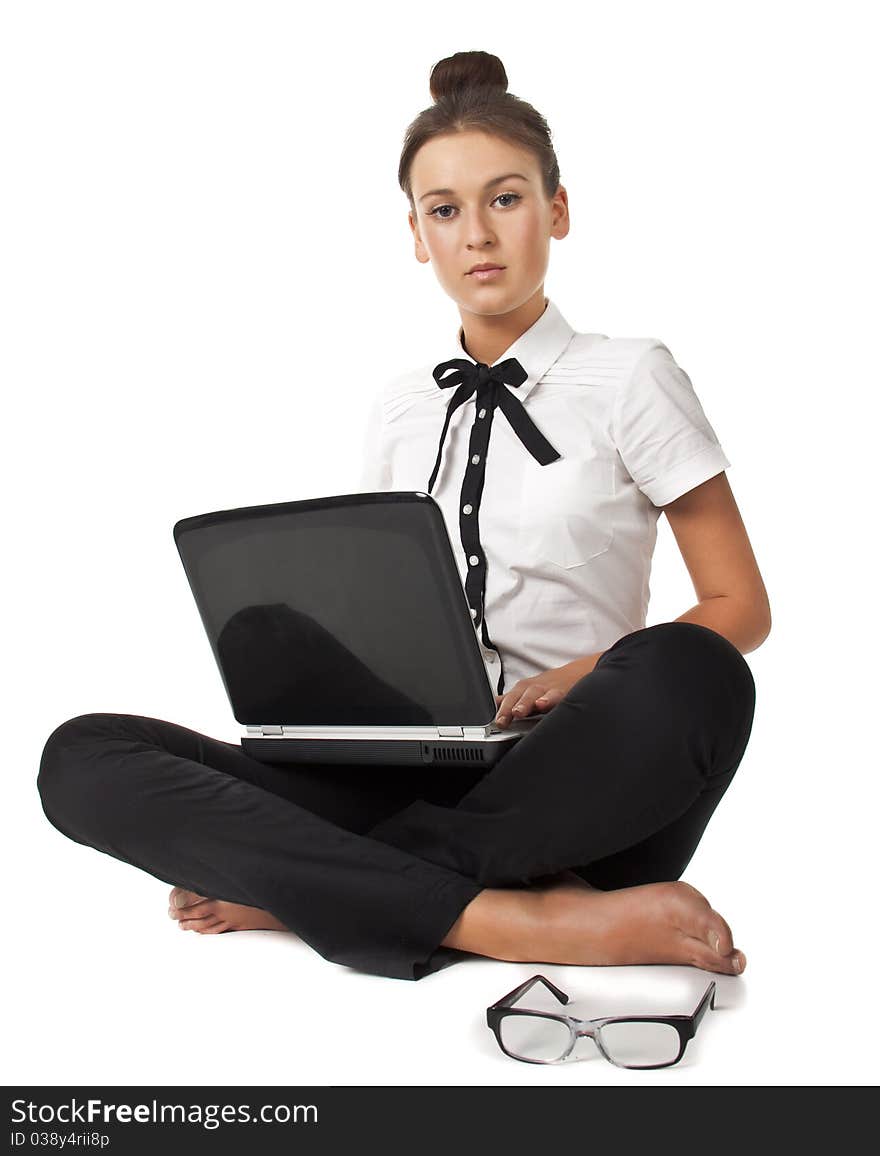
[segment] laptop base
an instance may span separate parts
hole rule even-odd
[[[245,753],[261,762],[299,764],[339,764],[435,766],[469,766],[488,769],[497,763],[522,736],[518,735],[501,742],[478,742],[413,739],[389,740],[303,739],[241,738],[241,747]]]

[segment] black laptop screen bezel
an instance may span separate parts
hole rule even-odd
[[[420,491],[388,491],[384,492],[335,495],[220,510],[182,518],[173,526],[173,537],[236,720],[243,726],[279,725],[360,727],[365,726],[487,726],[493,721],[497,708],[442,510],[434,498]],[[442,618],[443,638],[434,633],[435,646],[444,647],[444,664],[448,674],[439,698],[456,698],[456,709],[445,708],[453,717],[438,717],[436,706],[419,702],[418,722],[406,712],[408,721],[365,721],[309,722],[294,716],[286,718],[255,717],[255,707],[248,707],[241,689],[241,670],[229,670],[229,655],[225,660],[218,641],[222,628],[212,606],[211,575],[205,575],[203,563],[214,531],[240,525],[245,536],[256,523],[281,519],[290,524],[290,515],[316,518],[325,512],[340,518],[363,509],[382,519],[383,527],[399,527],[424,548],[438,598],[445,601],[446,611],[435,605]],[[422,645],[415,637],[413,646]]]

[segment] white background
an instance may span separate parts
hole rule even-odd
[[[32,2],[4,4],[0,40],[5,567],[4,954],[10,1008],[5,1017],[5,1084],[840,1084],[876,1082],[877,859],[876,612],[877,183],[871,170],[875,63],[865,5],[790,3],[473,4],[312,6],[264,2]],[[773,633],[749,658],[759,695],[749,751],[685,875],[729,921],[749,963],[742,979],[719,978],[718,1004],[680,1067],[657,1073],[622,1072],[600,1060],[560,1068],[518,1064],[501,1055],[485,1025],[484,1008],[532,972],[544,969],[591,1015],[652,1007],[688,1011],[708,976],[692,968],[576,968],[468,960],[418,982],[386,980],[328,963],[291,934],[184,935],[166,916],[167,884],[61,836],[42,815],[35,780],[43,742],[58,723],[83,712],[114,711],[166,718],[230,741],[239,736],[172,541],[172,523],[195,512],[356,490],[364,419],[370,398],[386,379],[446,348],[460,319],[428,267],[416,263],[396,172],[404,129],[429,100],[429,68],[444,55],[479,47],[501,56],[514,91],[548,117],[570,201],[572,232],[553,245],[546,289],[577,330],[663,339],[690,376],[733,467],[728,472],[772,601]],[[649,623],[675,618],[696,600],[667,524],[661,519]]]

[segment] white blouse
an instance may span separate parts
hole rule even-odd
[[[549,297],[542,316],[492,364],[516,357],[529,377],[512,391],[561,458],[543,466],[532,457],[499,408],[494,411],[479,510],[479,536],[486,562],[484,607],[486,626],[497,653],[478,639],[493,687],[498,683],[500,653],[504,692],[521,679],[610,647],[619,637],[645,626],[649,599],[649,580],[660,508],[730,466],[688,377],[662,342],[652,338],[616,338],[574,331]],[[454,342],[430,363],[399,375],[380,389],[372,404],[366,431],[361,491],[427,491],[452,388],[440,388],[431,373],[436,364],[456,357],[473,361],[463,346],[461,325]],[[469,563],[459,535],[459,501],[476,401],[473,396],[453,412],[439,470],[431,495],[441,507],[464,584]]]

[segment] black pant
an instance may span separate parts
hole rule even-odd
[[[407,767],[266,765],[246,755],[241,748],[164,720],[98,712],[62,722],[45,743],[37,781],[48,820],[67,836],[199,894],[267,909],[326,959],[378,975],[416,980],[468,955],[439,945],[468,903],[485,887],[521,886],[569,867],[601,890],[680,878],[743,756],[753,722],[756,689],[748,663],[730,641],[707,627],[687,622],[658,624],[626,635],[491,770]]]

